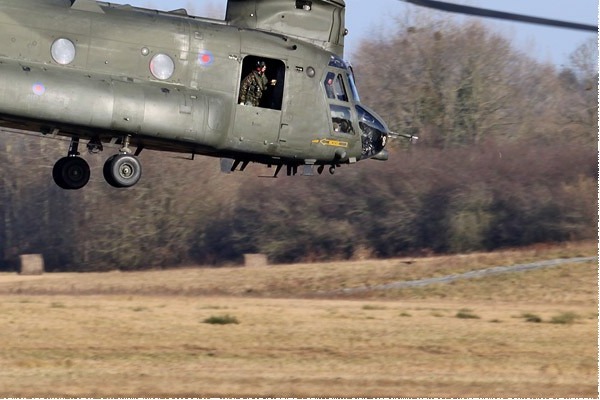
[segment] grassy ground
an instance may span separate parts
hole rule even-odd
[[[432,259],[376,261],[245,269],[191,269],[129,273],[85,274],[47,274],[41,277],[0,276],[0,397],[72,396],[77,397],[182,397],[186,396],[247,397],[291,396],[296,397],[598,397],[598,263],[571,264],[550,269],[510,274],[423,288],[369,293],[352,299],[314,298],[320,291],[434,276],[548,258],[595,255],[595,244]]]

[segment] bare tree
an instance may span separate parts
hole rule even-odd
[[[525,120],[528,116],[528,103],[531,75],[543,77],[545,66],[539,65],[526,56],[513,49],[508,39],[490,31],[478,23],[459,25],[451,21],[437,21],[419,15],[415,20],[400,22],[395,35],[390,39],[366,40],[359,49],[357,59],[362,61],[357,67],[360,88],[367,103],[376,105],[393,129],[408,133],[418,133],[425,143],[441,147],[477,143],[487,137],[514,137],[523,135]]]
[[[561,75],[566,101],[563,102],[560,113],[563,117],[564,125],[563,131],[567,134],[577,137],[581,137],[595,141],[598,133],[598,48],[595,39],[590,39],[579,46],[570,56],[570,67],[562,71]]]

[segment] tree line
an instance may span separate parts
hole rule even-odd
[[[93,173],[91,182],[83,191],[62,191],[51,180],[52,164],[65,153],[69,143],[1,132],[0,145],[0,270],[14,270],[19,254],[42,253],[48,270],[77,271],[236,264],[245,253],[265,253],[273,263],[463,252],[592,238],[597,236],[597,142],[598,124],[596,46],[586,42],[572,54],[570,66],[561,68],[541,63],[514,49],[507,39],[481,25],[432,20],[425,14],[397,24],[397,34],[388,39],[366,40],[358,49],[355,68],[363,102],[378,111],[394,131],[420,136],[417,146],[401,142],[391,144],[389,162],[366,161],[341,169],[333,176],[266,179],[257,177],[264,167],[252,166],[244,173],[221,175],[218,160],[207,158],[186,161],[169,154],[143,151],[144,178],[134,189],[120,191],[109,188],[102,178],[103,157],[88,156]]]

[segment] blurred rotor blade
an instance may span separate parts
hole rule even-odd
[[[470,15],[508,20],[557,27],[587,31],[598,32],[598,27],[593,25],[582,24],[555,20],[497,11],[480,8],[448,3],[434,0],[401,0],[415,5],[439,10],[449,12]]]

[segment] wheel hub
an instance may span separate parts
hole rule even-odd
[[[129,164],[124,164],[120,166],[119,171],[119,175],[124,178],[127,179],[131,178],[134,172],[134,168]]]

